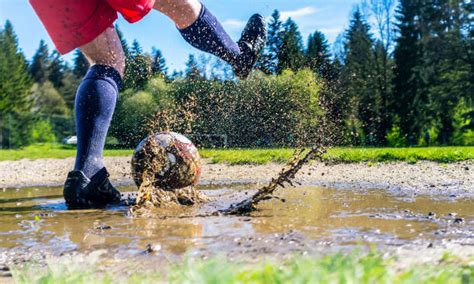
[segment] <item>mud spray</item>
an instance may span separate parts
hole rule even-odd
[[[322,160],[323,155],[327,152],[327,145],[334,139],[328,130],[332,128],[328,126],[326,117],[321,115],[321,124],[314,132],[314,137],[310,140],[313,146],[309,148],[300,148],[295,151],[292,157],[283,168],[276,177],[271,180],[268,185],[261,188],[252,196],[242,201],[234,203],[228,209],[216,211],[205,216],[226,215],[246,215],[257,210],[257,205],[263,201],[274,199],[279,199],[285,201],[275,195],[276,190],[289,186],[294,186],[296,182],[294,180],[296,176],[305,164],[317,160]],[[143,169],[142,184],[140,185],[135,205],[130,209],[133,215],[150,213],[150,209],[173,206],[192,205],[203,203],[209,200],[206,196],[194,188],[190,187],[172,191],[159,188],[153,184],[155,173],[161,171],[164,167],[166,163],[165,156],[159,151],[165,151],[157,146],[154,139],[147,139],[146,143],[143,148],[145,152],[146,157],[143,161]],[[148,131],[150,135],[158,132],[171,131],[171,127],[178,125],[182,129],[186,129],[185,133],[192,133],[192,122],[194,118],[191,110],[197,99],[190,99],[188,103],[173,110],[164,110],[157,113],[149,122],[148,127]]]

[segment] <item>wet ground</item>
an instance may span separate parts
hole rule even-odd
[[[191,217],[222,209],[252,193],[256,185],[235,185],[201,188],[214,200],[199,208],[172,208],[158,210],[148,217],[130,217],[126,206],[113,207],[103,210],[67,211],[63,200],[61,188],[40,188],[4,189],[0,194],[0,266],[30,260],[39,260],[45,256],[57,256],[70,253],[95,251],[105,249],[111,258],[144,257],[151,255],[164,255],[170,258],[191,255],[203,256],[214,255],[240,256],[283,255],[329,250],[338,250],[362,244],[373,244],[379,247],[394,247],[415,243],[426,248],[447,242],[454,243],[469,251],[474,252],[474,200],[427,196],[398,196],[383,190],[340,190],[310,186],[283,190],[278,193],[283,200],[272,200],[259,205],[261,210],[245,217],[216,216],[212,217]],[[131,187],[124,187],[121,191],[132,191]]]

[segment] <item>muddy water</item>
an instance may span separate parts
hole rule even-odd
[[[421,196],[407,198],[393,195],[381,190],[352,191],[313,187],[305,187],[283,190],[278,193],[285,202],[278,200],[267,201],[260,205],[261,210],[248,217],[190,217],[224,208],[251,193],[258,186],[246,185],[213,188],[202,188],[214,200],[200,208],[186,208],[157,210],[154,217],[144,217],[132,218],[127,215],[128,207],[122,206],[99,210],[67,211],[63,200],[61,188],[6,189],[0,192],[0,250],[6,251],[18,248],[52,252],[56,254],[73,251],[86,251],[98,249],[107,249],[123,255],[143,254],[149,244],[160,253],[174,255],[205,252],[211,253],[256,252],[254,253],[307,250],[318,245],[342,246],[363,243],[372,243],[384,245],[398,245],[417,240],[432,241],[458,238],[472,249],[474,245],[474,199],[453,201]],[[133,188],[122,188],[122,191],[129,191]]]

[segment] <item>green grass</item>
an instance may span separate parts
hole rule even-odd
[[[62,260],[51,263],[46,267],[26,268],[12,271],[16,283],[214,283],[218,284],[233,283],[374,283],[474,283],[474,266],[464,264],[460,261],[450,261],[446,258],[432,265],[419,265],[404,269],[395,268],[395,259],[385,259],[378,253],[361,254],[357,253],[341,254],[315,258],[295,258],[284,262],[268,261],[261,261],[255,264],[232,262],[221,259],[216,259],[204,261],[198,260],[188,260],[183,263],[171,265],[160,272],[155,271],[141,272],[134,268],[127,269],[121,268],[121,272],[105,271],[99,271],[94,262],[89,259],[82,262],[72,260],[66,261]],[[130,274],[123,274],[126,270]]]
[[[19,150],[0,150],[0,161],[18,160],[25,159],[29,159],[33,160],[37,159],[54,158],[61,159],[63,158],[74,157],[76,152],[75,147],[62,145],[58,144],[44,144],[40,145],[32,145]],[[104,154],[107,156],[127,156],[132,154],[134,150],[105,150]]]
[[[425,160],[446,163],[469,160],[474,160],[474,147],[437,147],[415,148],[349,148],[332,148],[324,158],[329,161],[340,163],[369,162],[389,162],[400,161],[414,163],[421,160]],[[264,164],[272,162],[279,163],[285,163],[291,156],[294,149],[285,149],[204,149],[200,150],[202,157],[208,159],[213,163],[227,163],[232,165],[245,164]],[[75,151],[74,147],[69,147],[56,144],[48,144],[44,145],[33,145],[20,150],[0,150],[0,161],[26,159],[59,158],[74,157]],[[105,150],[105,156],[128,156],[132,154],[133,150]]]
[[[328,153],[324,158],[325,160],[340,163],[373,162],[389,162],[400,161],[412,163],[422,160],[441,162],[446,163],[469,160],[474,160],[474,147],[437,147],[415,148],[344,148],[337,147],[330,149]],[[271,162],[281,163],[287,161],[293,153],[293,149],[227,149],[225,150],[202,150],[201,154],[204,158],[208,158],[214,163],[226,163],[234,165],[241,164],[263,164]]]

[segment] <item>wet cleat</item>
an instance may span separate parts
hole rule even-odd
[[[69,173],[64,186],[64,190],[63,194],[67,205],[69,209],[102,208],[109,204],[118,204],[121,199],[121,195],[119,191],[113,187],[109,180],[109,175],[106,169],[104,167],[90,179],[86,177],[82,171],[73,171]]]
[[[240,79],[244,79],[248,77],[254,66],[261,52],[265,45],[267,38],[267,30],[265,21],[264,17],[258,14],[254,14],[249,20],[242,34],[241,38],[238,42],[239,48],[241,49],[241,53],[233,66],[235,75]]]

